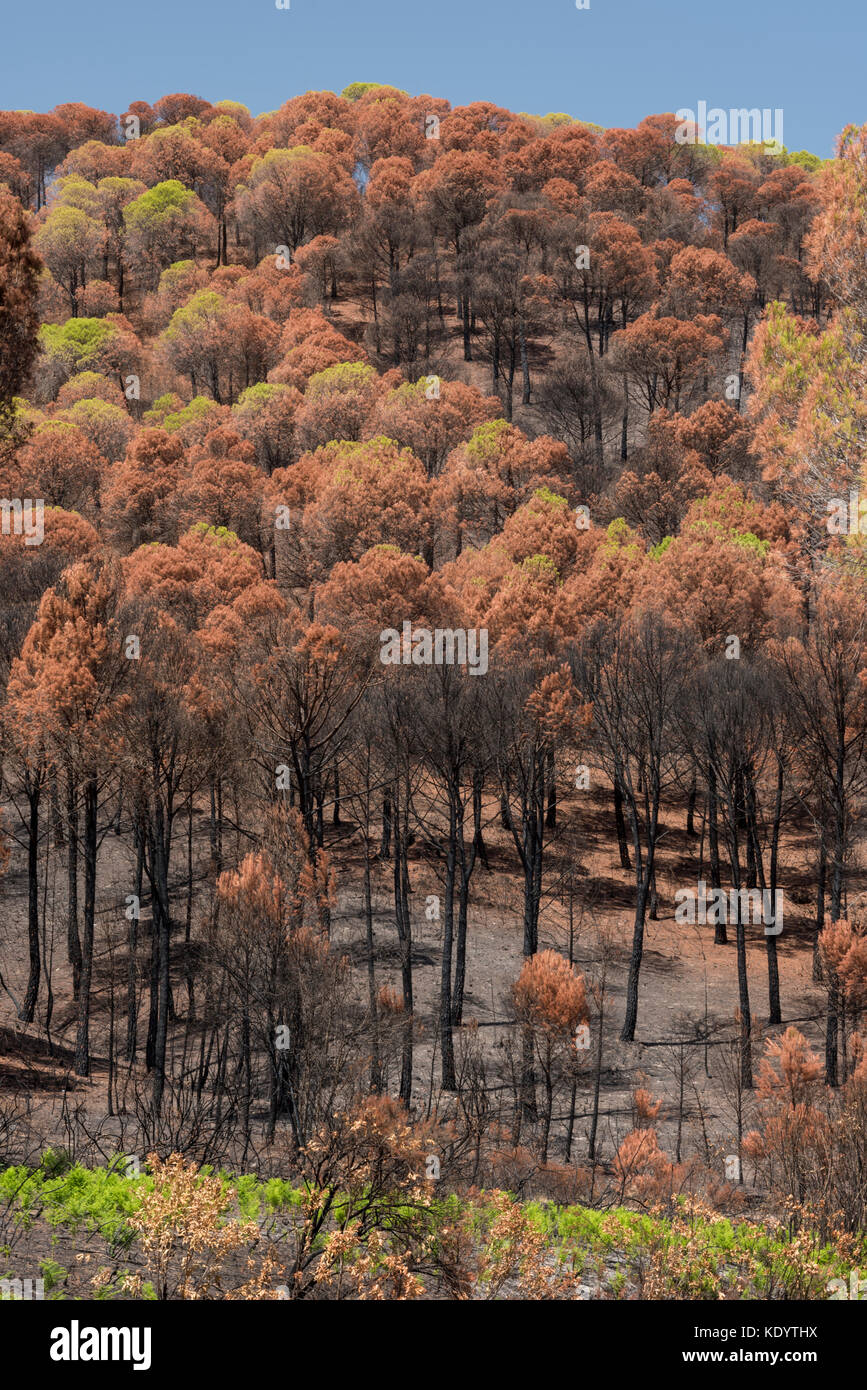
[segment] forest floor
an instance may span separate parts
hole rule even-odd
[[[554,829],[539,926],[539,946],[570,955],[570,892],[573,963],[591,980],[598,977],[604,942],[610,959],[605,1004],[599,1147],[610,1157],[633,1124],[633,1091],[640,1085],[663,1103],[655,1122],[661,1147],[674,1158],[679,1127],[682,1157],[697,1153],[723,1177],[724,1156],[736,1148],[731,1066],[738,1000],[734,931],[727,945],[714,945],[714,927],[678,924],[674,919],[674,891],[696,885],[701,840],[685,836],[685,801],[664,807],[658,864],[659,920],[647,920],[635,1042],[620,1042],[632,930],[634,885],[632,874],[620,866],[609,789],[601,787],[562,798],[557,815],[569,838]],[[63,1095],[97,1118],[107,1111],[107,1044],[114,974],[116,1033],[125,1028],[126,930],[123,908],[134,870],[121,840],[109,829],[100,848],[92,1076],[82,1080],[71,1073],[77,1023],[65,950],[65,868],[63,848],[51,843],[40,881],[46,920],[44,951],[52,966],[53,1012],[48,1048],[45,980],[34,1024],[18,1024],[15,1005],[23,996],[27,973],[26,857],[17,845],[3,883],[0,922],[0,1098],[28,1094],[35,1128],[50,1142],[63,1142]],[[455,1042],[473,1035],[484,1056],[490,1098],[502,1097],[504,1119],[512,1107],[509,1043],[517,1037],[509,993],[522,965],[522,882],[510,836],[499,827],[494,803],[485,803],[486,867],[479,861],[471,885],[464,1022]],[[777,940],[783,1025],[795,1022],[821,1056],[825,994],[813,981],[814,851],[806,828],[782,838],[779,879],[785,896],[784,930]],[[436,1030],[443,922],[425,918],[425,899],[440,892],[436,864],[415,844],[411,866],[416,1037],[413,1100],[419,1115],[438,1108],[439,1061]],[[360,841],[349,825],[325,827],[338,889],[332,920],[332,946],[349,957],[351,986],[361,1003],[366,989]],[[374,870],[374,925],[378,983],[400,994],[400,967],[391,896],[391,864],[377,863]],[[758,1073],[768,1015],[767,943],[761,925],[747,927],[747,954],[754,1033],[754,1069]],[[184,845],[179,844],[174,869],[177,1037],[183,1032],[186,999],[180,962],[187,898]],[[210,888],[208,818],[200,809],[194,817],[193,942]],[[573,1162],[586,1158],[594,1054],[591,1048],[578,1085]],[[569,1088],[557,1095],[550,1157],[561,1161]],[[144,1029],[148,909],[144,901],[140,954],[140,1038]],[[864,889],[863,875],[853,874],[850,892]],[[708,1039],[678,1045],[700,1029]],[[5,824],[14,829],[14,810],[6,807]],[[748,1097],[745,1130],[751,1127],[752,1101]],[[236,851],[227,831],[226,859]]]

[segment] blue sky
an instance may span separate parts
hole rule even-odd
[[[608,126],[631,126],[649,113],[698,106],[783,108],[785,145],[828,156],[836,133],[848,122],[867,122],[867,4],[862,0],[592,0],[589,10],[577,11],[574,0],[296,0],[283,12],[270,0],[10,0],[4,7],[0,64],[0,107],[43,110],[72,99],[119,112],[135,99],[153,100],[170,91],[190,91],[212,100],[239,99],[257,114],[308,88],[339,91],[353,80],[375,80],[462,103],[485,98],[514,110],[561,111]]]

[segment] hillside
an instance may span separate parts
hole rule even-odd
[[[671,112],[624,130],[356,82],[341,94],[308,91],[257,117],[240,104],[177,93],[113,114],[78,103],[0,114],[0,1166],[2,1265],[57,1261],[63,1297],[85,1298],[92,1261],[108,1261],[100,1298],[151,1297],[147,1223],[160,1203],[199,1202],[230,1281],[156,1298],[818,1299],[865,1256],[867,922],[863,814],[867,761],[867,593],[861,532],[867,374],[867,129],[847,128],[832,162],[763,142],[718,143]],[[260,1233],[224,1224],[249,1210],[224,1194],[233,1173]],[[107,1172],[120,1154],[135,1160],[140,1186]],[[266,1251],[258,1202],[278,1192]]]

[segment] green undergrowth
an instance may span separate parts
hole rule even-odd
[[[755,1298],[823,1297],[830,1278],[847,1279],[853,1262],[851,1249],[844,1258],[836,1248],[803,1230],[796,1237],[781,1223],[729,1218],[676,1206],[670,1215],[648,1214],[621,1207],[602,1211],[578,1205],[561,1206],[544,1200],[523,1202],[523,1214],[542,1236],[551,1264],[582,1276],[599,1297],[640,1296],[647,1270],[662,1268],[673,1297],[702,1298],[728,1297]],[[127,1221],[154,1180],[146,1171],[127,1176],[125,1159],[120,1154],[106,1165],[88,1169],[49,1149],[36,1169],[12,1165],[0,1171],[0,1280],[15,1243],[38,1225],[56,1243],[60,1237],[81,1234],[102,1237],[112,1258],[122,1261],[137,1237]],[[278,1242],[281,1229],[302,1220],[308,1194],[303,1187],[284,1180],[220,1172],[217,1177],[236,1194],[226,1216],[256,1222]],[[468,1217],[481,1234],[490,1211],[484,1193],[470,1204],[458,1194],[434,1197],[426,1213],[435,1243],[437,1230]],[[62,1298],[63,1268],[49,1259],[40,1263],[47,1298]],[[400,1201],[382,1211],[381,1229],[399,1225],[411,1209]],[[343,1200],[338,1193],[333,1204],[329,1226],[340,1225]],[[867,1235],[855,1249],[863,1268],[867,1263]]]

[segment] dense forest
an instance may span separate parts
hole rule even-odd
[[[357,82],[342,93],[308,92],[265,114],[179,92],[115,115],[76,103],[0,116],[0,1275],[41,1277],[59,1298],[821,1298],[867,1256],[867,875],[867,572],[859,491],[867,453],[867,128],[847,128],[832,161],[757,144],[706,145],[672,113],[617,130]]]

